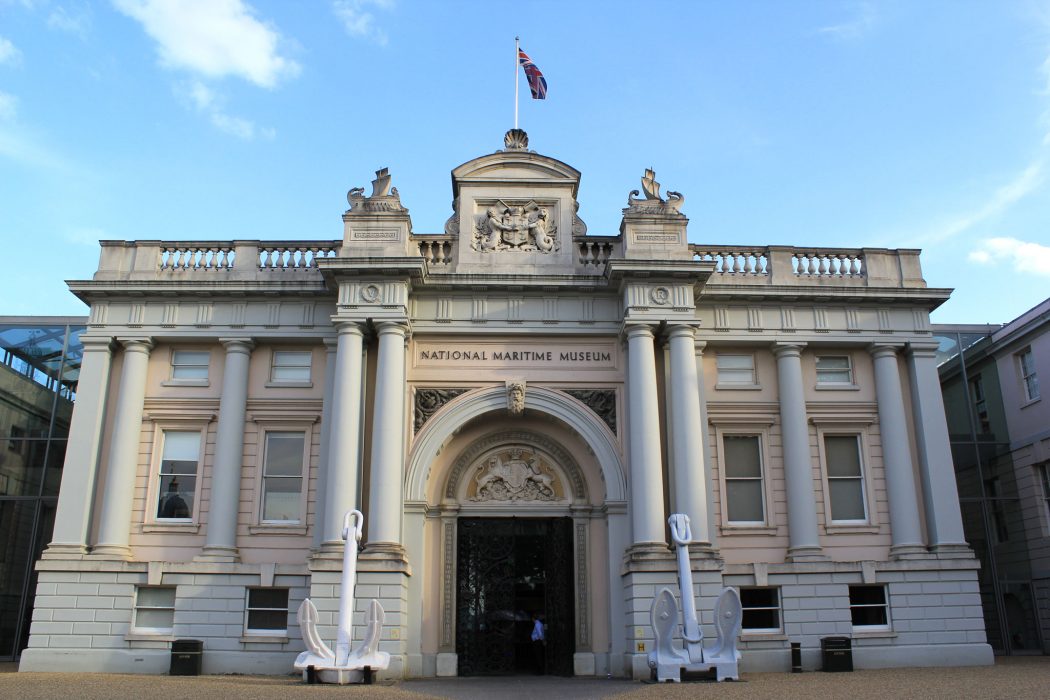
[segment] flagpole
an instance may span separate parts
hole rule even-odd
[[[514,129],[518,129],[518,119],[519,91],[518,76],[519,72],[518,68],[519,58],[519,37],[515,36],[515,43],[514,64],[515,74],[515,89],[514,112]]]

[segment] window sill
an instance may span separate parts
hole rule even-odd
[[[866,524],[849,525],[849,524],[829,524],[824,527],[826,535],[851,534],[876,534],[880,532],[880,528],[878,525]]]
[[[752,526],[744,525],[722,525],[720,529],[723,536],[769,535],[775,535],[778,527],[765,525],[756,525]]]
[[[746,630],[742,630],[741,635],[741,641],[788,641],[788,636],[781,632],[756,632],[752,633]]]
[[[313,388],[313,381],[270,381],[263,385],[267,388]]]
[[[192,522],[179,523],[175,522],[169,523],[147,523],[142,525],[142,533],[149,533],[189,534],[195,534],[199,532],[200,524]]]
[[[817,384],[813,387],[815,391],[859,391],[861,387],[855,384],[835,384],[828,383],[824,384]]]
[[[308,527],[305,525],[285,524],[261,524],[248,526],[250,534],[292,535],[303,535],[307,534]]]
[[[186,379],[182,380],[174,379],[161,381],[161,386],[166,387],[207,387],[211,385],[208,379],[201,380],[200,379],[194,380]]]
[[[131,631],[124,635],[124,641],[172,642],[176,639],[173,633],[151,633]]]
[[[243,643],[261,643],[284,644],[289,642],[289,638],[286,633],[281,635],[242,634],[239,641]]]
[[[722,391],[761,391],[763,387],[759,384],[736,384],[716,383],[715,390]]]
[[[1019,408],[1022,410],[1040,402],[1041,400],[1041,396],[1033,399],[1028,400],[1021,404]]]

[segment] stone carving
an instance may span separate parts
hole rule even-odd
[[[705,649],[694,602],[693,581],[688,549],[691,539],[690,521],[686,514],[672,514],[668,521],[677,553],[679,586],[683,602],[684,628],[682,635],[686,647],[682,650],[674,645],[674,635],[678,626],[679,612],[677,600],[669,588],[663,587],[653,601],[651,608],[651,623],[654,629],[655,647],[648,657],[648,664],[655,672],[657,680],[680,682],[682,671],[707,671],[714,668],[718,682],[728,679],[739,679],[738,665],[740,654],[736,647],[742,624],[742,606],[736,589],[729,587],[723,588],[714,605],[714,622],[717,634],[716,644]]]
[[[670,290],[664,286],[658,286],[651,289],[650,294],[650,298],[653,303],[657,305],[665,305],[669,303],[671,295]]]
[[[527,150],[529,142],[527,134],[524,130],[515,128],[508,131],[505,135],[504,143],[506,150]]]
[[[297,619],[307,650],[298,655],[293,667],[303,672],[304,680],[311,681],[314,674],[319,682],[344,685],[351,683],[371,682],[370,671],[386,669],[389,665],[391,655],[378,649],[385,613],[378,600],[371,600],[366,619],[366,628],[361,645],[351,650],[352,626],[358,545],[362,535],[364,517],[360,511],[352,510],[345,514],[342,535],[345,542],[337,625],[336,650],[332,651],[321,638],[317,630],[319,615],[315,605],[307,597],[298,610]]]
[[[588,228],[586,224],[578,215],[579,206],[580,206],[578,201],[574,201],[574,209],[572,227],[572,233],[573,237],[586,236]]]
[[[581,468],[572,454],[547,437],[528,432],[508,431],[490,435],[475,442],[458,457],[445,484],[445,498],[452,500],[456,499],[459,485],[478,458],[493,449],[509,444],[525,444],[544,454],[550,455],[551,460],[559,465],[568,478],[574,501],[587,501],[587,492]]]
[[[513,448],[506,452],[500,453],[488,459],[475,475],[476,491],[471,501],[552,501],[557,499],[553,476],[544,470],[537,455],[524,453],[521,448]]]
[[[523,204],[507,204],[501,200],[487,208],[484,213],[476,217],[472,243],[472,248],[477,251],[490,252],[511,250],[523,252],[551,253],[559,248],[557,237],[557,227],[548,208],[533,201]]]
[[[684,202],[684,196],[677,192],[668,191],[666,201],[660,197],[660,185],[655,179],[655,172],[651,169],[646,169],[645,174],[641,179],[644,198],[638,198],[639,190],[632,190],[629,194],[627,211],[633,213],[683,216],[679,210]]]
[[[617,431],[616,396],[615,390],[607,389],[588,389],[586,390],[563,390],[569,395],[577,399],[586,405],[607,425],[615,435]]]
[[[414,432],[417,433],[438,410],[454,398],[466,392],[468,389],[417,389],[415,393],[414,412]]]
[[[364,194],[364,188],[356,187],[349,190],[347,198],[351,208],[347,213],[376,212],[394,212],[407,213],[408,209],[402,205],[396,187],[390,187],[391,176],[387,167],[376,171],[376,177],[372,182],[372,194],[368,198]]]
[[[369,303],[375,303],[380,298],[381,291],[378,285],[371,284],[362,287],[360,294],[362,301]]]
[[[519,416],[523,414],[525,407],[526,380],[508,380],[506,383],[507,392],[508,410],[511,415],[515,416]]]
[[[454,199],[452,203],[453,213],[447,220],[444,227],[444,231],[446,235],[454,238],[459,236],[459,224],[460,220],[458,199]]]

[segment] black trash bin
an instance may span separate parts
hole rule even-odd
[[[203,645],[203,640],[180,639],[172,642],[169,675],[176,676],[201,676]]]
[[[850,637],[826,637],[821,639],[821,645],[823,672],[853,672],[851,641]]]

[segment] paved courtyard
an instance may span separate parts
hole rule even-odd
[[[347,698],[367,698],[417,700],[444,698],[455,700],[522,700],[531,698],[596,700],[613,697],[624,700],[696,698],[845,699],[923,698],[961,700],[965,698],[1050,698],[1050,656],[1002,658],[994,666],[941,669],[897,669],[830,674],[815,672],[800,674],[745,674],[742,682],[726,683],[651,684],[620,680],[530,677],[417,680],[371,686],[306,686],[293,677],[223,676],[186,677],[85,674],[0,673],[0,698],[102,700],[130,697],[163,698],[167,700],[196,700],[200,698],[269,700]],[[14,664],[5,664],[1,670],[14,671]]]

